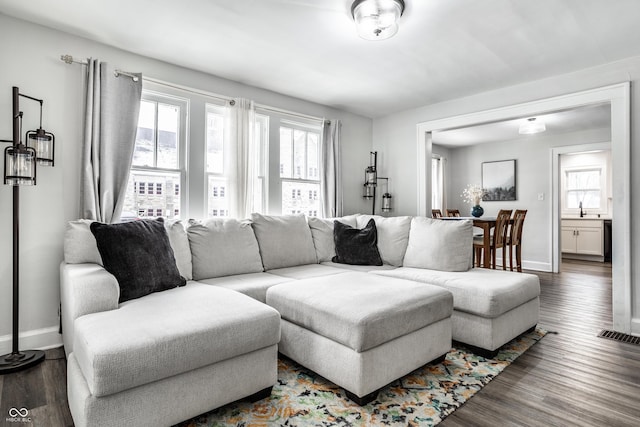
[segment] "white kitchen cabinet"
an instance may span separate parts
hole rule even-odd
[[[561,232],[562,250],[563,253],[569,253],[587,255],[603,256],[603,220],[581,219],[570,220],[562,220]]]

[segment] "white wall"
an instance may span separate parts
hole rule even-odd
[[[11,86],[18,86],[22,93],[44,99],[43,126],[56,135],[56,168],[38,168],[38,186],[21,189],[21,232],[20,329],[26,336],[21,339],[21,348],[53,346],[61,342],[57,333],[59,297],[59,264],[62,259],[63,237],[66,222],[78,217],[83,99],[84,69],[79,64],[67,65],[59,59],[61,54],[71,54],[81,59],[88,57],[100,58],[124,70],[141,73],[150,77],[224,95],[252,99],[261,104],[310,115],[343,120],[343,175],[345,183],[345,209],[347,214],[367,210],[360,195],[364,169],[367,165],[372,137],[372,120],[367,118],[154,60],[116,49],[81,38],[11,18],[0,13],[0,56],[4,59],[0,70],[0,139],[10,139],[12,134],[11,105]],[[11,301],[12,241],[11,236],[12,207],[10,186],[0,186],[0,355],[10,351],[12,316]],[[24,130],[37,127],[38,103],[23,100],[20,107],[24,112]]]
[[[473,146],[451,149],[448,163],[450,174],[448,197],[449,207],[458,209],[462,212],[468,212],[471,208],[460,196],[464,188],[469,184],[481,184],[481,162],[516,159],[516,175],[517,201],[481,202],[486,216],[495,216],[500,209],[524,209],[528,210],[523,233],[523,268],[547,271],[551,271],[552,257],[551,244],[552,240],[551,191],[552,174],[551,169],[551,147],[610,141],[610,129],[602,129],[561,134],[552,136],[544,133],[497,143],[486,143]],[[544,200],[538,200],[539,193],[543,194]]]
[[[398,191],[395,198],[397,213],[409,215],[417,213],[417,156],[416,125],[420,123],[519,104],[629,81],[631,82],[631,156],[629,160],[631,165],[640,164],[640,150],[634,149],[640,130],[640,120],[637,120],[637,113],[640,109],[640,56],[580,71],[478,94],[468,97],[408,110],[384,117],[374,119],[374,148],[386,154],[388,169],[388,175],[396,180]],[[632,328],[636,334],[640,334],[640,285],[638,281],[638,267],[640,263],[640,228],[632,227],[630,243],[631,270],[630,274],[632,314]],[[640,188],[640,169],[631,167],[630,188],[631,200],[628,201],[632,212],[638,212],[640,208],[640,197],[636,196]]]

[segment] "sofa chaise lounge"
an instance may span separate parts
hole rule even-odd
[[[106,422],[122,412],[122,406],[132,406],[125,419],[137,425],[169,425],[244,397],[262,398],[276,382],[276,350],[342,386],[349,397],[362,405],[375,397],[378,389],[430,361],[440,359],[456,340],[487,356],[495,354],[499,347],[537,324],[539,283],[536,275],[471,268],[472,228],[470,222],[440,222],[426,218],[350,215],[337,220],[360,230],[373,218],[377,228],[377,248],[384,265],[377,266],[334,263],[333,220],[292,216],[269,216],[254,214],[250,220],[190,220],[186,227],[179,221],[165,223],[178,270],[188,285],[119,303],[118,281],[104,268],[87,220],[70,221],[65,238],[65,260],[61,266],[61,285],[63,340],[69,363],[68,388],[70,409],[77,426]],[[189,397],[178,403],[173,394],[186,392]],[[232,381],[240,371],[243,381]]]

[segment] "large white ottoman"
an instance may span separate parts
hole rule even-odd
[[[123,303],[115,310],[86,315],[76,319],[73,351],[68,358],[68,391],[69,403],[75,426],[169,426],[247,396],[257,399],[268,395],[277,379],[277,346],[280,336],[280,316],[275,310],[245,295],[223,288],[189,282],[187,286],[153,294]]]
[[[453,300],[451,293],[441,288],[410,281],[357,272],[299,280],[270,287],[267,292],[266,303],[279,311],[282,318],[282,338],[278,348],[281,353],[344,388],[348,397],[361,406],[376,398],[379,389],[429,362],[443,357],[451,348],[451,319]]]

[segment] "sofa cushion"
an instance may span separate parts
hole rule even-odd
[[[211,219],[202,221],[189,220],[190,225],[187,231],[193,262],[193,280],[199,280],[232,275],[262,272],[263,268],[257,241],[249,221],[232,219]]]
[[[188,238],[184,225],[181,220],[165,220],[165,226],[171,247],[172,247],[177,266],[181,276],[188,280],[192,280],[192,256]]]
[[[453,303],[451,293],[441,288],[404,280],[357,272],[347,272],[339,275],[331,276],[331,281],[321,277],[281,284],[271,287],[267,292],[267,303],[279,311],[283,319],[344,345],[358,352],[362,352],[451,316]]]
[[[191,282],[185,287],[151,295],[124,303],[116,310],[86,315],[77,319],[75,325],[74,352],[93,397],[105,396],[212,364],[276,344],[280,338],[280,317],[277,311],[240,293],[218,287]]]
[[[465,272],[451,272],[403,267],[395,270],[385,271],[375,271],[373,274],[389,277],[399,278],[439,286],[451,292],[454,297],[454,309],[487,318],[495,318],[539,296],[540,292],[539,276],[531,274],[481,268],[475,268]]]
[[[331,266],[316,264],[309,264],[305,265],[279,269],[269,270],[268,273],[297,280],[316,277],[328,276],[336,274],[340,274],[346,272],[346,270],[341,268],[336,268]]]
[[[106,270],[115,276],[120,287],[120,293],[119,302],[142,297],[151,293],[163,291],[186,284],[186,280],[180,276],[162,217],[154,220],[142,220],[115,224],[91,223],[90,228],[96,239],[97,245]]]
[[[64,240],[64,261],[69,264],[74,264],[91,263],[103,265],[101,257],[96,244],[95,238],[89,227],[93,220],[79,219],[81,220],[70,221],[67,223]]]
[[[74,264],[91,263],[103,265],[101,257],[97,247],[95,238],[90,229],[90,224],[94,222],[93,220],[81,219],[80,220],[70,221],[67,224],[64,241],[64,261],[68,264]],[[191,252],[186,232],[184,226],[180,220],[166,220],[165,225],[171,246],[173,250],[177,266],[181,276],[188,280],[192,280]]]
[[[414,217],[411,222],[408,245],[402,266],[422,268],[445,271],[467,271],[472,267],[473,229],[472,222],[467,220],[453,221],[448,221],[423,217]]]
[[[357,227],[360,228],[364,227],[370,219],[374,219],[376,224],[378,239],[377,245],[383,262],[397,267],[402,265],[408,242],[411,223],[411,216],[385,217],[377,215],[357,215]]]
[[[378,266],[366,265],[357,265],[343,264],[331,262],[324,262],[319,265],[324,266],[328,266],[341,269],[342,270],[356,271],[363,272],[367,272],[381,270],[392,270],[398,268],[387,264],[383,264]]]
[[[239,292],[251,297],[263,303],[266,303],[266,293],[268,288],[277,284],[284,283],[293,280],[293,279],[264,272],[256,273],[242,274],[201,280],[197,283],[201,283],[221,287]]]
[[[338,221],[334,221],[334,235],[336,256],[332,257],[333,262],[338,263],[356,265],[382,265],[382,260],[377,245],[377,233],[375,221],[371,218],[364,228],[360,229],[349,226]]]
[[[253,213],[251,216],[252,224],[258,243],[264,269],[268,270],[317,263],[311,232],[303,215],[275,216],[269,216]]]
[[[334,229],[334,221],[337,220],[344,224],[350,225],[355,228],[357,227],[356,219],[357,215],[351,215],[338,218],[326,218],[308,217],[308,223],[312,236],[318,262],[329,262],[335,256]]]

